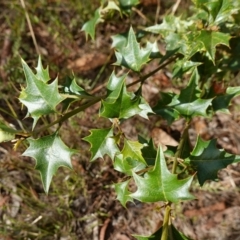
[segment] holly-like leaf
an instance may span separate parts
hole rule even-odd
[[[161,34],[164,38],[168,36],[170,34],[168,33],[179,32],[184,32],[187,28],[193,24],[193,21],[189,20],[188,21],[184,20],[180,20],[182,19],[180,17],[176,17],[172,15],[167,15],[169,16],[165,16],[162,23],[160,24],[159,24],[145,28],[144,30],[150,32],[157,34]]]
[[[194,116],[199,116],[199,115],[203,116],[207,116],[206,109],[211,105],[212,99],[201,99],[200,96],[201,91],[198,86],[199,76],[197,69],[195,69],[192,74],[189,83],[187,87],[181,91],[180,95],[176,95],[172,100],[172,101],[168,106],[172,107],[176,110],[183,116],[187,118],[190,118]]]
[[[137,141],[134,141],[125,139],[124,142],[124,146],[121,152],[123,156],[124,160],[125,159],[129,157],[133,159],[143,163],[146,164],[146,163],[142,155],[141,149],[145,146]]]
[[[75,78],[71,79],[72,78],[67,78],[65,83],[64,86],[63,92],[66,94],[78,96],[80,97],[83,96],[83,97],[90,96],[83,88],[78,85]]]
[[[112,159],[114,159],[115,155],[120,152],[117,145],[116,140],[114,137],[112,128],[109,128],[105,129],[94,129],[90,130],[90,135],[82,139],[90,143],[91,147],[90,149],[91,153],[91,161],[93,161],[98,158],[103,158],[106,153]]]
[[[139,171],[145,168],[146,166],[147,165],[142,162],[139,162],[139,161],[130,157],[123,158],[123,154],[119,154],[115,156],[114,163],[114,169],[117,171],[124,173],[129,176],[133,176],[132,175],[133,170],[135,172]]]
[[[203,0],[193,0],[193,1],[197,6],[198,7],[205,11],[209,14],[209,18],[208,20],[210,24],[215,25],[213,24],[218,24],[222,22],[227,20],[233,13],[237,11],[238,10],[234,7],[233,2],[232,0],[215,0],[211,1]]]
[[[157,104],[153,109],[153,110],[156,114],[160,116],[167,121],[170,126],[172,122],[179,118],[179,113],[173,108],[168,106],[171,102],[174,96],[176,96],[177,95],[173,93],[169,93],[161,92],[160,95],[160,99]]]
[[[133,70],[134,71],[138,72],[142,69],[140,68],[149,61],[149,57],[151,53],[152,49],[148,48],[141,48],[139,43],[137,42],[135,34],[132,28],[133,27],[131,27],[128,34],[127,42],[125,47],[123,47],[116,52],[115,52],[117,60],[116,65],[124,66],[125,67]]]
[[[3,123],[0,122],[0,143],[3,142],[11,141],[11,140],[15,139],[16,134],[20,132],[16,130],[10,127],[9,127]]]
[[[42,65],[41,57],[39,55],[38,64],[36,70],[37,71],[36,76],[38,79],[46,83],[50,80],[49,71],[48,66],[45,70]]]
[[[115,10],[121,13],[121,11],[119,7],[113,0],[109,0],[107,6],[104,8],[102,10],[103,13],[113,10]]]
[[[199,183],[202,186],[206,180],[216,180],[217,178],[217,172],[221,169],[225,168],[228,165],[234,162],[238,162],[239,156],[233,155],[228,153],[223,150],[218,149],[216,146],[216,139],[211,140],[209,141],[205,141],[198,137],[197,142],[190,156],[185,161],[190,163],[197,171],[197,175]]]
[[[119,51],[120,50],[126,46],[127,45],[128,33],[120,33],[122,34],[118,34],[111,37],[112,39],[112,43],[111,47],[114,48]]]
[[[130,195],[133,198],[143,202],[153,202],[162,201],[169,202],[167,201],[173,202],[177,202],[181,200],[187,200],[195,198],[189,192],[189,188],[193,179],[193,177],[188,178],[180,180],[178,179],[177,175],[170,173],[167,167],[163,152],[161,147],[159,147],[154,168],[148,172],[144,174],[144,178],[140,176],[133,172],[133,177],[137,186],[138,190]]]
[[[172,224],[168,226],[168,238],[165,240],[191,240],[191,239],[187,237],[182,233],[175,228]],[[161,239],[163,227],[160,227],[156,232],[149,236],[132,235],[138,240],[157,240]]]
[[[72,103],[76,101],[80,98],[88,99],[91,98],[91,95],[86,92],[83,88],[79,86],[74,78],[67,77],[63,87],[63,93],[62,95],[67,98],[62,102],[63,107],[62,110],[64,111],[68,109],[68,108],[71,104]]]
[[[128,185],[130,180],[126,180],[128,181],[121,182],[116,184],[114,184],[116,193],[117,193],[117,198],[124,207],[126,208],[126,204],[128,201],[133,202],[132,196],[131,198],[130,196],[130,192],[128,190]]]
[[[203,63],[198,62],[188,61],[185,60],[187,59],[182,59],[184,60],[179,60],[174,64],[173,69],[173,78],[182,78],[183,74],[184,74],[191,71],[194,68],[202,64]]]
[[[118,78],[117,78],[113,73],[109,80],[109,82],[107,88],[108,92],[107,96],[104,101],[103,99],[101,107],[100,112],[100,116],[113,119],[114,118],[124,119],[129,118],[137,114],[143,117],[144,118],[148,118],[148,113],[152,113],[152,111],[150,107],[146,101],[141,97],[134,94],[130,92],[127,92],[125,83],[124,82],[126,76]]]
[[[116,76],[114,72],[113,72],[110,77],[107,86],[107,97],[105,99],[106,102],[111,103],[115,103],[116,101],[119,97],[121,93],[122,89],[126,76],[127,75],[123,75],[119,77]]]
[[[147,141],[143,138],[139,136],[139,142],[143,144],[144,144],[144,146],[141,150],[143,157],[145,160],[148,166],[153,166],[155,165],[155,161],[157,153],[157,151],[154,146],[153,140],[151,138],[148,143],[148,141]]]
[[[45,192],[49,191],[50,184],[53,176],[56,172],[59,167],[64,166],[72,169],[71,159],[71,155],[75,153],[76,151],[67,147],[62,141],[58,134],[56,132],[55,134],[47,136],[37,139],[28,138],[27,140],[30,145],[27,149],[22,155],[32,157],[36,160],[36,169],[40,172],[43,185]]]
[[[19,99],[27,108],[29,113],[34,120],[33,124],[33,128],[34,128],[38,120],[42,115],[46,115],[56,111],[56,107],[60,102],[64,100],[64,97],[59,94],[58,90],[58,86],[57,79],[50,84],[47,84],[45,76],[47,75],[45,71],[41,73],[41,67],[38,67],[38,71],[37,75],[35,75],[24,60],[22,60],[22,64],[27,83],[27,87],[21,91]],[[37,76],[41,76],[39,80]]]
[[[229,113],[228,107],[232,99],[236,96],[240,95],[240,87],[228,87],[225,94],[218,95],[214,98],[212,102],[213,110],[216,111],[220,111],[225,113]]]
[[[226,34],[221,32],[217,32],[205,30],[201,30],[199,35],[196,37],[195,41],[197,42],[201,42],[203,46],[203,50],[205,50],[209,55],[210,59],[214,62],[215,62],[215,58],[216,46],[220,44],[223,45],[230,47],[229,46],[229,42],[230,38],[231,38],[229,34]],[[195,42],[194,44],[196,44]]]
[[[101,10],[102,8],[101,7],[97,9],[96,10],[94,14],[94,17],[90,20],[88,21],[83,25],[81,30],[85,32],[87,38],[89,34],[92,40],[96,39],[95,38],[95,31],[96,25],[102,21]]]

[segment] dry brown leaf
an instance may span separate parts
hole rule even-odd
[[[168,148],[165,146],[177,146],[178,144],[178,142],[174,139],[167,133],[163,130],[159,128],[154,128],[151,133],[152,138],[155,145],[158,146],[160,146],[159,145],[163,147],[163,150],[165,150]]]
[[[108,56],[102,53],[87,53],[89,54],[85,54],[81,57],[69,63],[67,67],[72,70],[81,72],[82,71],[84,72],[92,70],[105,64],[108,58]]]

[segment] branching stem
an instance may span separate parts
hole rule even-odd
[[[187,123],[184,130],[182,135],[181,138],[181,139],[176,152],[174,157],[174,161],[172,171],[173,174],[177,173],[176,172],[177,167],[178,163],[178,158],[181,158],[182,152],[186,142],[188,139],[188,130],[190,125],[188,121]]]
[[[162,232],[161,239],[159,240],[168,240],[169,226],[170,218],[171,208],[170,203],[168,203],[165,209],[164,219],[162,228]]]
[[[106,98],[103,96],[99,96],[101,97],[96,97],[94,100],[90,101],[83,105],[67,113],[60,118],[49,124],[35,131],[34,130],[34,135],[35,135],[46,130],[52,126],[56,124],[61,123],[73,116],[82,111],[83,111],[94,104],[100,101],[100,100]]]
[[[165,67],[169,64],[176,60],[176,58],[179,56],[177,55],[171,58],[167,61],[161,65],[151,72],[141,77],[137,80],[136,81],[129,84],[126,86],[128,87],[132,86],[140,82],[142,83],[151,76],[157,72]]]

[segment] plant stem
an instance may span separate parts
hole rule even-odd
[[[159,240],[168,240],[169,224],[170,218],[170,214],[171,210],[170,203],[168,203],[165,209],[164,219],[162,228],[162,232],[161,239]]]
[[[104,96],[99,96],[101,97],[96,97],[94,100],[90,101],[87,103],[67,113],[60,118],[49,124],[35,131],[34,130],[34,135],[35,135],[46,130],[50,127],[56,124],[61,123],[73,116],[82,111],[83,111],[94,104],[98,102],[102,99],[104,99]]]
[[[176,152],[174,157],[174,161],[172,171],[173,174],[177,173],[176,172],[177,167],[178,163],[178,158],[181,158],[181,153],[182,155],[183,148],[187,139],[188,139],[188,130],[190,125],[188,121],[187,123],[184,130],[182,135],[181,138],[181,139]]]
[[[177,54],[176,56],[175,56],[164,63],[151,72],[141,77],[137,80],[136,81],[129,84],[126,86],[128,87],[132,86],[140,82],[142,83],[151,76],[160,70],[165,67],[172,62],[175,61],[178,56]]]

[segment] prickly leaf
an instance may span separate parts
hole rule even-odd
[[[212,102],[213,110],[216,111],[220,111],[225,113],[229,113],[228,107],[232,99],[236,96],[240,95],[240,87],[228,87],[225,94],[218,95],[214,98]]]
[[[11,140],[15,139],[16,134],[20,132],[8,126],[3,123],[0,122],[0,143],[3,142],[11,141]]]
[[[37,71],[36,76],[38,79],[46,83],[50,80],[49,72],[48,67],[45,69],[43,68],[41,58],[39,55],[38,64],[36,70]]]
[[[45,192],[48,192],[53,175],[55,174],[58,168],[62,166],[72,168],[71,159],[71,155],[75,153],[76,151],[67,147],[62,141],[58,134],[56,132],[55,134],[43,137],[38,139],[28,138],[27,140],[30,145],[27,149],[23,154],[23,156],[28,156],[34,158],[36,161],[36,169],[40,172]]]
[[[58,91],[58,84],[57,79],[50,84],[46,84],[46,79],[42,79],[46,74],[44,71],[42,74],[39,67],[37,75],[35,75],[24,60],[22,60],[22,64],[27,83],[27,87],[21,91],[19,99],[27,108],[29,113],[34,120],[33,127],[34,128],[38,120],[42,115],[46,115],[56,111],[56,106],[65,99],[61,96]],[[37,76],[41,76],[40,80]]]
[[[125,139],[124,142],[124,146],[122,151],[121,152],[123,156],[124,160],[125,159],[129,157],[133,159],[143,163],[146,164],[144,158],[143,158],[141,150],[141,149],[145,146],[137,141],[134,141]]]
[[[91,161],[93,161],[98,158],[103,158],[106,153],[112,159],[114,159],[114,156],[118,153],[120,152],[117,145],[116,140],[113,135],[113,130],[112,128],[109,128],[105,129],[94,129],[90,130],[90,135],[82,139],[90,143],[91,147],[90,149],[91,153]]]
[[[148,113],[152,113],[152,111],[150,107],[146,101],[141,97],[134,94],[130,92],[127,92],[125,84],[123,84],[122,80],[124,79],[120,78],[118,83],[116,85],[111,82],[108,86],[108,95],[106,99],[102,101],[102,103],[100,111],[100,116],[108,118],[113,119],[113,118],[126,119],[138,114],[144,118],[148,118]],[[116,88],[112,90],[110,89],[109,85],[116,86]]]
[[[129,31],[126,45],[120,49],[116,52],[115,52],[117,60],[116,65],[124,66],[125,67],[137,72],[139,72],[144,64],[145,64],[149,61],[149,57],[151,53],[152,49],[150,48],[141,48],[139,43],[137,42],[135,34],[132,28],[132,26]]]
[[[229,34],[224,33],[205,30],[201,30],[199,35],[196,37],[195,41],[197,42],[201,42],[204,50],[207,52],[210,58],[213,62],[215,62],[215,58],[216,46],[220,45],[218,44],[224,45],[229,47],[229,42],[230,38],[231,38]]]
[[[132,175],[133,170],[135,172],[139,171],[145,168],[146,164],[130,157],[123,158],[123,154],[119,154],[115,156],[114,163],[114,169],[120,172],[124,173],[129,176],[133,176]]]
[[[172,174],[168,169],[166,163],[163,152],[160,146],[157,153],[155,165],[153,169],[146,173],[142,177],[133,172],[133,177],[138,189],[130,195],[133,198],[143,202],[153,202],[162,201],[169,202],[167,201],[173,202],[177,202],[183,200],[187,200],[195,198],[189,193],[189,188],[194,177],[190,177],[185,179],[179,180],[176,174]]]
[[[211,140],[209,141],[205,141],[198,137],[197,142],[190,156],[185,161],[190,163],[196,170],[199,183],[202,186],[206,180],[216,180],[218,171],[224,168],[228,165],[239,160],[239,156],[233,155],[226,152],[222,149],[221,150],[216,147],[216,139]]]
[[[172,224],[168,226],[168,238],[165,240],[191,240],[191,239],[187,237],[182,233],[175,228]],[[162,233],[162,231],[163,227],[162,227],[156,231],[156,232],[149,236],[145,236],[133,235],[137,240],[157,240],[161,239]]]
[[[121,182],[116,184],[114,184],[116,193],[117,193],[117,198],[124,207],[126,208],[126,204],[128,201],[133,202],[133,200],[131,196],[130,198],[130,193],[128,189],[128,185],[130,180],[126,180],[128,181]]]
[[[96,39],[95,38],[95,31],[96,25],[102,21],[101,12],[101,8],[99,8],[95,11],[94,16],[92,19],[88,21],[83,25],[81,30],[85,32],[87,38],[89,34],[92,40]]]
[[[177,111],[183,116],[187,118],[190,118],[194,116],[199,116],[199,115],[203,116],[207,116],[206,109],[211,105],[212,99],[201,99],[200,96],[201,91],[198,86],[198,83],[199,77],[197,69],[195,69],[192,74],[190,81],[187,87],[181,91],[180,95],[177,95],[173,97],[172,101],[168,106],[172,107]]]

